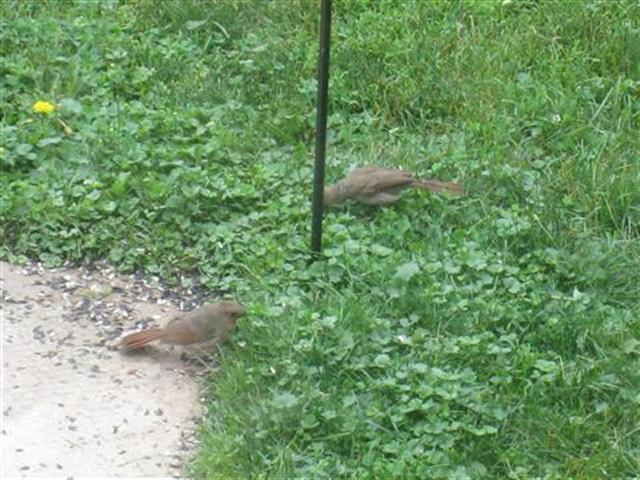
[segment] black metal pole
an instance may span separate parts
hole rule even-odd
[[[313,255],[317,258],[321,254],[322,240],[323,200],[324,188],[326,141],[328,90],[328,82],[330,47],[331,5],[331,0],[321,0],[320,39],[320,45],[318,65],[318,82],[315,155],[314,184],[312,207],[312,221],[311,248]]]

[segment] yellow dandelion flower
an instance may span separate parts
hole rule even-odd
[[[38,101],[33,104],[33,109],[35,112],[40,113],[48,114],[52,113],[55,109],[56,108],[54,104],[46,101]]]

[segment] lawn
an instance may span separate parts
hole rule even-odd
[[[565,479],[627,478],[640,475],[640,301],[640,140],[640,7],[636,1],[430,0],[340,0],[334,1],[327,178],[332,183],[354,167],[372,163],[406,168],[423,177],[463,182],[469,194],[460,199],[411,190],[392,208],[379,209],[351,204],[326,211],[323,259],[309,264],[310,203],[312,179],[319,7],[317,1],[33,1],[3,0],[0,27],[1,50],[0,149],[1,257],[17,263],[31,257],[52,266],[106,259],[124,271],[142,271],[182,287],[198,285],[216,295],[236,295],[250,311],[221,353],[222,371],[209,379],[201,448],[191,465],[192,475],[204,478],[296,478]],[[35,112],[31,106],[40,99],[56,106],[51,114]]]

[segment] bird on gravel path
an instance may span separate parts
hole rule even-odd
[[[205,305],[189,312],[177,315],[163,328],[152,328],[127,335],[121,341],[121,346],[127,350],[138,349],[156,340],[171,344],[184,346],[212,341],[219,344],[226,339],[234,328],[237,320],[247,312],[243,306],[233,301],[222,301],[217,303]]]

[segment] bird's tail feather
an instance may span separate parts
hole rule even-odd
[[[426,189],[433,192],[444,192],[452,194],[458,196],[464,195],[464,187],[456,182],[444,182],[433,180],[417,180],[413,183],[415,187]]]
[[[140,348],[149,343],[158,339],[162,338],[164,334],[163,330],[158,328],[154,328],[138,332],[125,336],[121,341],[121,345],[124,349],[129,350]]]

